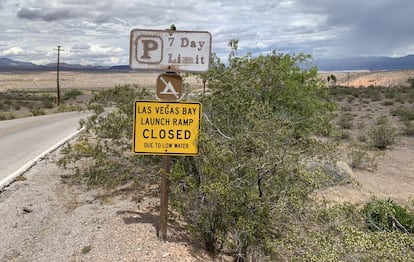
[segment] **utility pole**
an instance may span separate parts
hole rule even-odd
[[[56,50],[58,51],[57,62],[57,94],[56,103],[59,107],[60,101],[60,92],[59,79],[60,63],[60,51],[65,51],[60,47],[62,46],[58,45]]]

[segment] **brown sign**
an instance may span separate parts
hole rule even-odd
[[[177,74],[162,74],[158,76],[156,84],[156,93],[157,99],[162,100],[176,101],[181,100],[183,91],[183,84],[181,76]]]

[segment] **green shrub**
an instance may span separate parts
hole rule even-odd
[[[0,112],[0,120],[10,120],[15,118],[15,115],[11,113],[7,112]]]
[[[72,90],[68,90],[63,93],[63,100],[67,100],[76,98],[78,96],[83,94],[82,92],[76,89],[70,89]]]
[[[352,106],[348,105],[347,106],[343,106],[341,107],[341,111],[345,112],[349,112],[352,111]]]
[[[49,109],[54,108],[55,105],[53,99],[46,99],[42,101],[42,106],[43,108],[47,108]]]
[[[270,244],[275,247],[275,254],[269,259],[263,261],[380,261],[414,261],[414,238],[412,234],[403,233],[399,230],[393,231],[371,231],[364,225],[365,219],[364,215],[358,207],[352,204],[334,204],[328,202],[329,207],[323,206],[323,203],[318,205],[310,205],[303,214],[302,218],[285,224],[286,229],[283,235],[275,238]]]
[[[409,83],[411,88],[414,88],[414,78],[410,77],[408,80],[408,84]]]
[[[414,214],[405,207],[399,205],[395,203],[390,199],[382,200],[374,198],[369,202],[365,205],[362,211],[365,218],[365,222],[370,230],[375,231],[400,231],[404,233],[414,233]]]
[[[362,133],[357,136],[357,140],[360,142],[364,142],[363,143],[367,142],[367,136],[363,133]]]
[[[402,94],[397,94],[394,99],[394,101],[399,103],[404,104],[406,101],[406,97]]]
[[[54,110],[58,113],[68,112],[75,111],[82,111],[80,110],[85,109],[81,106],[76,104],[77,105],[69,105],[65,104],[61,104]]]
[[[402,107],[400,107],[391,111],[391,114],[394,115],[398,116],[401,120],[410,120],[408,121],[414,120],[414,109],[410,109]]]
[[[356,226],[340,226],[341,246],[343,249],[340,256],[342,261],[398,261],[400,262],[413,261],[414,253],[414,239],[412,235],[393,231],[367,232]]]
[[[141,188],[137,193],[143,193],[143,187],[149,186],[143,182],[153,183],[154,175],[149,171],[142,171],[153,167],[154,158],[149,157],[143,158],[130,153],[132,132],[133,116],[133,104],[136,99],[144,99],[148,94],[145,89],[136,86],[124,85],[100,92],[93,97],[89,106],[95,113],[85,121],[80,124],[86,128],[85,133],[82,134],[79,141],[73,145],[68,145],[62,150],[63,156],[59,161],[59,165],[65,168],[73,171],[73,174],[65,177],[67,181],[80,182],[84,182],[90,186],[101,186],[110,189],[120,185],[132,183],[134,187]],[[108,103],[113,105],[118,109],[105,113],[104,106]],[[85,160],[87,164],[81,162]]]
[[[364,144],[360,144],[353,142],[348,146],[348,154],[347,152],[348,161],[349,165],[353,168],[364,169],[372,169],[377,167],[378,157],[382,155],[382,153],[378,151],[370,151]]]
[[[352,135],[349,131],[345,130],[340,130],[337,134],[337,138],[341,139],[342,140],[352,140]]]
[[[365,123],[362,121],[360,121],[359,123],[358,121],[357,128],[362,130],[363,129],[365,128]]]
[[[350,162],[350,166],[353,168],[360,168],[366,163],[368,155],[367,151],[359,148],[354,148],[350,150],[347,155]]]
[[[382,105],[386,106],[390,106],[394,104],[394,101],[390,100],[387,100],[383,102]]]
[[[406,119],[402,121],[403,123],[402,130],[403,134],[410,136],[414,136],[414,121],[413,121]]]
[[[347,98],[347,102],[350,103],[351,103],[355,100],[355,96],[348,96]],[[349,108],[349,110],[346,111],[350,111],[353,109],[351,108]]]
[[[384,94],[386,98],[391,99],[395,98],[395,97],[397,93],[397,92],[396,88],[389,88],[385,90],[385,94]]]
[[[240,261],[246,260],[252,249],[268,255],[272,248],[267,245],[274,236],[274,230],[281,227],[286,220],[302,211],[310,192],[324,184],[330,178],[321,170],[308,171],[303,163],[306,159],[315,157],[328,158],[328,146],[320,141],[312,138],[312,134],[328,133],[325,129],[329,126],[330,116],[334,106],[323,99],[326,90],[323,82],[318,79],[315,69],[302,71],[297,65],[306,56],[274,55],[234,59],[228,67],[216,62],[208,73],[208,85],[212,95],[202,97],[203,110],[202,135],[199,142],[200,154],[197,158],[180,158],[176,160],[174,171],[171,175],[171,188],[174,205],[186,220],[188,225],[199,238],[203,239],[206,249],[215,252],[221,247],[227,249]]]
[[[377,124],[373,125],[372,127],[368,129],[367,134],[371,141],[373,145],[374,146],[379,149],[385,149],[389,146],[393,144],[395,141],[396,133],[396,129],[390,125],[387,118],[386,117],[382,117],[377,120]]]
[[[346,129],[351,129],[353,124],[352,123],[354,116],[352,114],[348,113],[343,113],[345,114],[341,114],[337,123],[341,128]]]
[[[83,253],[81,254],[86,254],[90,252],[92,248],[89,244],[88,246],[84,246],[81,251]]]
[[[30,112],[31,112],[33,116],[37,116],[44,115],[45,113],[43,109],[39,107],[35,107],[31,109],[30,108]]]
[[[370,86],[372,87],[368,87],[364,89],[363,90],[363,97],[366,98],[367,98],[374,102],[379,101],[381,100],[382,96],[381,97],[381,92],[380,88]]]
[[[387,116],[380,116],[376,118],[374,124],[375,125],[387,125],[389,124],[389,120]]]
[[[0,109],[1,110],[5,110],[5,111],[9,110],[10,106],[9,104],[5,103],[4,99],[2,102],[1,100]]]

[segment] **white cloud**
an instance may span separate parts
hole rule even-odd
[[[213,42],[213,50],[221,57],[227,57],[229,50],[226,43],[233,38],[239,38],[239,55],[249,51],[254,54],[269,52],[273,49],[294,53],[304,51],[320,57],[350,56],[359,55],[405,55],[413,52],[414,36],[412,32],[414,1],[398,0],[361,1],[357,0],[254,0],[233,1],[227,0],[154,0],[150,1],[134,0],[106,0],[96,1],[74,0],[0,0],[0,29],[1,35],[0,44],[3,49],[0,54],[4,56],[12,56],[25,61],[43,61],[47,59],[54,63],[55,55],[51,51],[58,45],[65,46],[64,58],[72,62],[96,64],[128,63],[129,51],[129,34],[132,28],[165,29],[174,23],[179,30],[203,30],[212,32]]]
[[[11,55],[19,55],[25,52],[24,51],[22,48],[18,47],[13,47],[2,51],[2,55],[4,56]]]
[[[121,60],[117,57],[110,57],[111,63],[114,64],[118,64],[120,61]]]

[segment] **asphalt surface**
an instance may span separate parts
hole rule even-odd
[[[4,121],[0,121],[0,188],[13,181],[14,177],[19,175],[29,168],[40,158],[49,152],[55,149],[74,136],[78,133],[80,129],[79,120],[90,115],[90,112],[68,112],[63,113],[33,117],[10,120]]]

